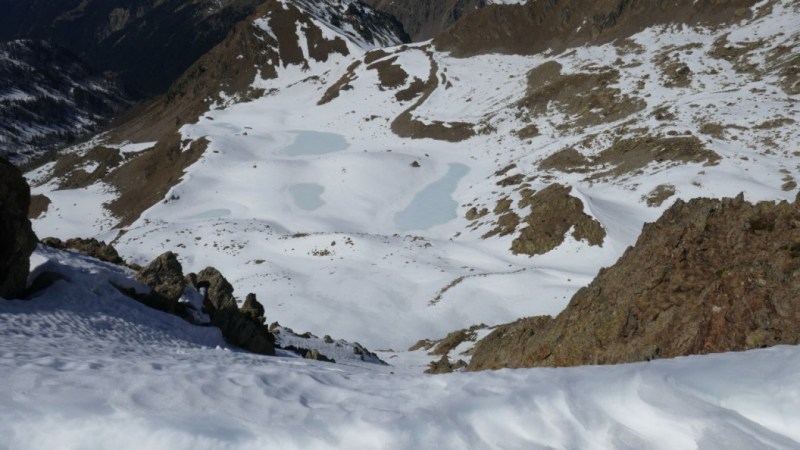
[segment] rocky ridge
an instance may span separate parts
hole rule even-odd
[[[696,199],[686,202],[679,200],[657,221],[646,225],[635,245],[627,250],[615,265],[601,271],[590,285],[578,291],[564,311],[556,317],[532,317],[499,327],[476,345],[468,370],[496,369],[506,367],[558,367],[591,364],[613,364],[706,353],[745,350],[783,344],[799,344],[800,338],[800,195],[795,201],[748,203],[740,196],[733,199]]]

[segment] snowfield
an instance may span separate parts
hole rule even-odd
[[[0,448],[18,450],[51,448],[72,449],[215,449],[430,448],[453,449],[512,448],[651,449],[800,449],[800,382],[800,348],[788,347],[616,366],[520,370],[434,376],[421,376],[389,366],[361,363],[333,364],[288,357],[261,357],[227,348],[216,328],[198,327],[145,307],[119,294],[108,282],[136,288],[125,270],[75,254],[40,247],[33,257],[38,270],[60,273],[70,281],[59,281],[30,301],[0,301]]]
[[[120,194],[103,180],[81,189],[60,189],[53,162],[27,174],[33,193],[47,196],[52,204],[33,224],[38,237],[94,237],[112,243],[128,262],[144,265],[166,251],[176,251],[186,274],[214,265],[231,283],[239,300],[252,291],[265,306],[267,322],[362,344],[390,365],[367,364],[338,351],[335,364],[305,360],[283,353],[276,357],[257,356],[228,347],[217,329],[192,325],[135,303],[108,283],[141,289],[128,270],[41,246],[34,255],[36,271],[56,271],[65,277],[30,301],[0,302],[0,450],[56,448],[95,449],[401,448],[720,449],[800,449],[800,348],[788,347],[615,366],[422,375],[435,355],[407,349],[422,339],[440,339],[457,330],[481,324],[492,326],[527,316],[559,314],[579,288],[588,285],[601,268],[612,265],[637,238],[644,223],[654,221],[678,198],[745,196],[748,201],[794,199],[800,172],[800,97],[784,88],[777,68],[800,42],[800,5],[794,0],[760,2],[751,18],[727,28],[656,26],[621,42],[530,56],[489,54],[459,60],[424,43],[387,47],[377,54],[348,27],[335,28],[310,0],[283,0],[304,5],[327,36],[346,36],[350,55],[331,54],[327,61],[278,68],[277,79],[256,79],[251,87],[264,95],[246,99],[222,93],[207,113],[179,129],[184,147],[203,138],[209,147],[165,197],[120,232],[106,205]],[[531,257],[509,251],[530,210],[522,191],[541,191],[555,183],[563,184],[606,233],[602,246],[574,239],[570,231],[554,250]],[[621,140],[691,139],[709,160],[690,154],[661,160],[649,154],[642,165],[619,171],[602,154]],[[451,141],[398,136],[391,126],[405,116],[415,129],[458,130],[457,122],[469,124],[470,135]],[[528,73],[543,66],[561,71],[552,77],[580,94],[536,104],[547,88],[529,82]],[[81,156],[100,143],[133,159],[150,151],[155,142],[112,141],[108,134],[68,150]],[[484,238],[501,220],[502,204],[522,220],[513,234]],[[585,159],[585,167],[545,166],[544,160],[570,149]],[[407,75],[398,87],[383,79],[380,71]],[[469,341],[450,353],[451,360],[468,358]],[[622,115],[602,103],[609,98],[631,110]],[[673,188],[663,203],[649,201],[655,191]],[[255,20],[253,30],[270,33],[268,20]],[[487,215],[468,220],[473,207]],[[341,80],[336,97],[322,101]],[[581,95],[592,101],[570,106]],[[297,28],[301,47],[307,30]],[[588,93],[579,80],[593,80]],[[417,90],[408,100],[397,93]]]

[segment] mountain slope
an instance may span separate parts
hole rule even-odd
[[[0,9],[4,12],[0,18],[0,42],[22,38],[46,40],[58,43],[84,59],[99,70],[115,72],[128,89],[141,95],[153,95],[162,93],[189,65],[224,38],[233,25],[251,13],[260,0],[151,0],[143,1],[121,0],[104,1],[92,0],[74,0],[55,2],[44,0],[0,0]]]
[[[8,158],[16,164],[21,164],[96,131],[114,115],[130,105],[129,96],[117,81],[93,70],[69,51],[46,42],[29,40],[19,40],[0,44],[0,78],[4,81],[0,91],[0,157]]]

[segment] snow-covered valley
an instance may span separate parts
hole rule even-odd
[[[389,365],[337,358],[337,364],[301,359],[287,351],[267,358],[230,347],[216,328],[196,326],[136,303],[108,283],[147,290],[132,279],[133,271],[39,245],[33,263],[66,276],[31,300],[0,303],[0,448],[702,448],[800,448],[799,350],[793,346],[620,365],[431,375],[421,373],[442,356],[414,343],[474,326],[475,334],[447,354],[469,362],[471,346],[497,326],[523,317],[560,314],[573,296],[635,243],[644,224],[655,221],[677,199],[736,197],[741,191],[748,202],[795,199],[800,168],[800,85],[797,76],[800,6],[792,0],[761,1],[731,24],[661,24],[614,41],[531,55],[486,54],[460,59],[428,42],[401,44],[390,32],[368,34],[330,15],[348,4],[284,0],[242,27],[275,66],[257,66],[255,79],[243,87],[230,82],[202,100],[207,108],[185,124],[170,109],[150,128],[121,127],[66,150],[71,166],[55,160],[25,174],[33,195],[46,204],[32,222],[38,237],[92,237],[112,243],[126,261],[143,266],[165,251],[175,251],[187,273],[215,266],[229,279],[241,304],[246,293],[256,293],[266,309],[266,319],[297,330],[363,344]],[[286,30],[274,21],[294,8],[308,16],[287,34],[299,45],[288,63]],[[166,166],[180,175],[175,179],[124,170],[142,162],[154,173]],[[174,120],[176,149],[166,157],[159,153]],[[136,192],[158,193],[144,209]],[[252,62],[254,56],[243,52],[226,60]],[[336,50],[319,57],[325,44]]]

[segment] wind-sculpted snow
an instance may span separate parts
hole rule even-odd
[[[516,448],[717,449],[791,449],[800,447],[800,381],[800,348],[790,347],[608,367],[515,370],[490,373],[431,376],[407,373],[395,367],[352,363],[342,365],[283,357],[264,357],[226,349],[215,329],[199,327],[140,305],[116,293],[107,281],[135,286],[125,270],[70,253],[41,248],[37,251],[38,271],[58,271],[70,280],[58,282],[29,301],[2,301],[0,309],[0,448],[19,450],[48,448],[185,449],[433,448],[452,449]]]

